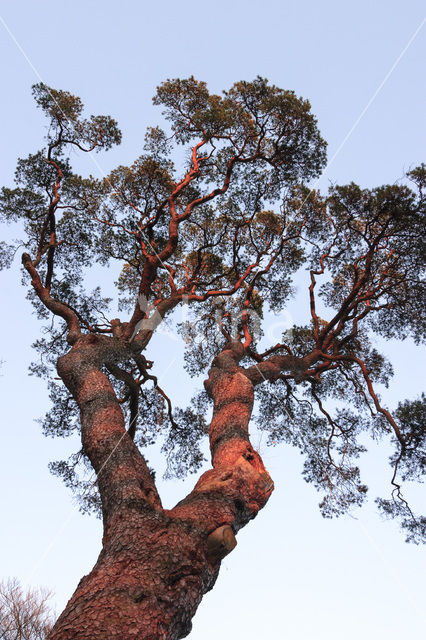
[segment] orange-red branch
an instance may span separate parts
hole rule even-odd
[[[31,260],[30,256],[26,252],[22,256],[22,264],[32,278],[31,283],[37,295],[43,304],[53,313],[61,317],[67,322],[68,332],[67,340],[69,344],[74,344],[81,334],[81,329],[79,321],[76,315],[67,305],[52,298],[48,288],[43,286],[39,275]]]

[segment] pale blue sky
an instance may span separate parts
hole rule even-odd
[[[425,18],[422,2],[313,2],[295,3],[264,0],[260,3],[225,0],[211,3],[77,1],[69,3],[0,0],[0,46],[3,98],[0,105],[2,151],[0,162],[1,185],[11,182],[16,159],[40,147],[44,123],[31,98],[30,86],[41,78],[50,85],[78,93],[91,113],[111,113],[123,130],[123,145],[97,160],[105,172],[119,163],[129,163],[140,153],[145,127],[162,121],[159,111],[150,104],[156,84],[169,77],[195,75],[217,93],[239,79],[251,80],[258,74],[309,99],[332,158],[344,143],[320,184],[327,186],[329,180],[343,183],[352,180],[368,186],[396,180],[409,168],[425,159],[424,88],[426,24],[410,44],[410,40]],[[238,548],[224,560],[216,587],[204,599],[195,618],[190,640],[209,640],[215,638],[322,640],[417,637],[424,633],[425,549],[406,545],[396,526],[380,521],[373,504],[351,518],[325,522],[317,510],[318,494],[300,478],[301,456],[285,447],[267,450],[262,440],[259,447],[277,488],[266,508],[238,535]],[[40,333],[20,283],[18,259],[12,271],[0,275],[4,304],[1,324],[3,369],[0,381],[2,424],[0,468],[3,525],[0,536],[1,576],[15,575],[28,583],[49,585],[55,592],[59,612],[82,576],[92,568],[100,548],[101,523],[78,513],[66,488],[46,470],[48,461],[59,458],[76,448],[76,442],[45,440],[33,418],[42,415],[47,403],[44,383],[25,374],[32,356],[29,345]],[[423,387],[419,351],[409,342],[384,346],[394,359],[397,376],[384,396],[391,407],[402,397],[415,397]],[[181,344],[162,334],[156,340],[158,347],[157,371],[173,398],[191,389],[182,372]],[[387,490],[389,475],[385,452],[375,445],[364,461],[365,478],[371,485],[371,497]],[[194,484],[194,479],[161,485],[162,500],[169,507]],[[293,307],[277,322],[298,317],[299,308]],[[413,501],[425,504],[423,488],[413,492]],[[88,171],[99,171],[87,160]],[[369,106],[346,142],[346,137]]]

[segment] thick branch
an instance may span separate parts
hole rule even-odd
[[[237,340],[227,344],[223,352],[214,359],[205,387],[214,403],[214,410],[209,432],[213,469],[203,474],[192,492],[170,512],[170,516],[192,521],[209,533],[221,526],[229,525],[235,533],[253,518],[266,503],[273,489],[273,483],[263,464],[260,456],[251,445],[249,437],[248,426],[252,411],[254,394],[253,386],[238,363],[244,352],[243,346]]]
[[[105,535],[113,532],[115,520],[128,509],[151,507],[155,509],[161,509],[161,501],[145,460],[126,430],[123,413],[108,377],[101,370],[102,365],[113,366],[127,355],[125,345],[112,338],[89,335],[81,338],[68,353],[58,359],[58,373],[80,407],[82,444],[85,452],[88,456],[95,471],[103,506]]]
[[[289,371],[293,376],[295,381],[299,382],[305,379],[311,366],[316,362],[320,355],[319,351],[314,350],[312,353],[304,357],[299,357],[291,355],[275,355],[261,362],[255,364],[245,369],[245,375],[249,378],[253,385],[259,384],[265,381],[274,381],[278,379],[284,371]]]
[[[67,340],[69,344],[74,344],[81,335],[81,329],[79,321],[75,313],[65,304],[52,298],[48,288],[43,287],[40,277],[30,258],[29,254],[25,253],[22,256],[22,264],[32,278],[31,283],[37,295],[43,304],[53,313],[61,317],[67,322],[68,332]]]

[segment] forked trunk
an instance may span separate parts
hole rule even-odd
[[[210,429],[210,440],[213,468],[202,475],[192,492],[171,510],[163,510],[156,488],[145,461],[125,429],[123,415],[108,378],[101,370],[102,364],[119,360],[120,345],[111,338],[93,340],[90,336],[79,341],[58,363],[58,371],[78,402],[81,412],[82,438],[84,448],[96,472],[102,501],[104,527],[103,548],[92,572],[83,578],[49,636],[49,640],[129,640],[179,640],[191,631],[191,620],[203,596],[214,584],[223,558],[236,545],[235,534],[264,506],[274,486],[258,455],[251,447],[248,435],[248,426],[253,404],[253,386],[238,364],[242,354],[241,345],[231,344],[215,359],[205,386],[214,403],[214,412]]]

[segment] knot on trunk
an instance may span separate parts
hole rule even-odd
[[[237,541],[232,528],[228,525],[224,525],[211,532],[207,539],[207,557],[210,562],[214,563],[220,561],[236,547]]]

